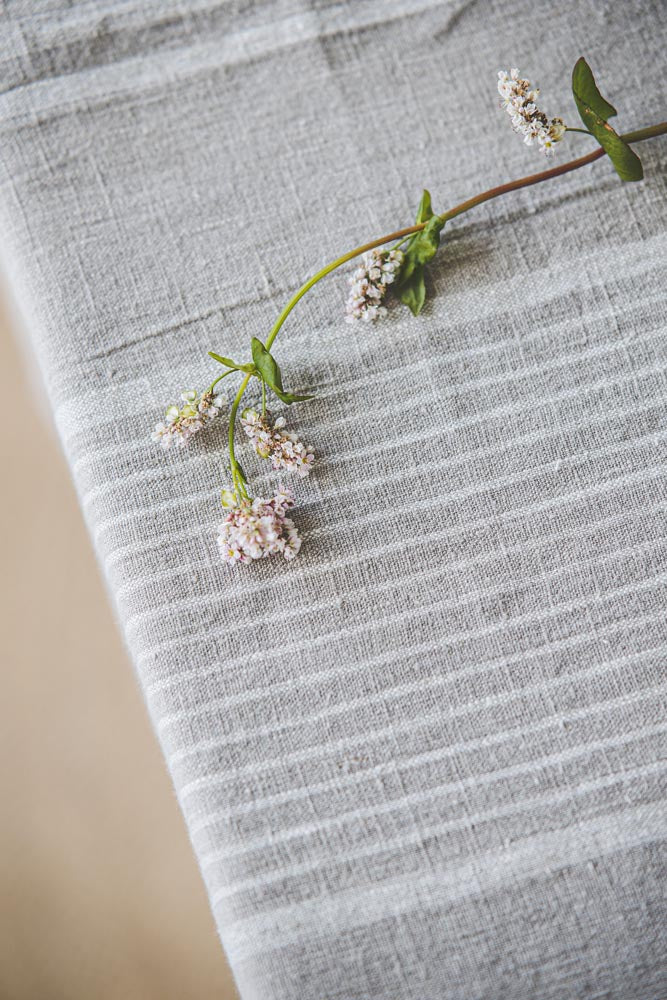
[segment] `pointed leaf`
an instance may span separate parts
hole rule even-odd
[[[261,341],[253,337],[251,343],[252,355],[255,367],[260,374],[263,380],[275,391],[282,390],[282,378],[279,366],[273,357]]]
[[[227,367],[232,368],[237,368],[236,363],[229,359],[214,352],[210,351],[208,353],[213,359]]]
[[[413,273],[419,266],[429,262],[435,256],[440,242],[440,232],[445,225],[437,216],[433,216],[426,225],[424,229],[412,236],[404,253],[404,258],[396,287],[401,288],[411,277]]]
[[[641,161],[637,155],[625,141],[615,131],[608,123],[597,116],[593,110],[577,102],[581,118],[587,128],[606,152],[621,180],[630,182],[640,180],[644,177]]]
[[[396,293],[402,303],[409,307],[413,315],[417,316],[421,311],[425,302],[426,294],[424,275],[424,265],[417,265],[408,278],[401,284]]]
[[[617,114],[615,108],[603,98],[598,89],[592,71],[582,56],[577,61],[573,70],[572,79],[572,90],[578,106],[580,101],[593,111],[599,118],[605,121]]]
[[[308,394],[296,394],[288,392],[283,389],[282,378],[278,364],[262,343],[256,338],[252,338],[251,344],[253,357],[257,371],[262,379],[283,402],[289,405],[295,402],[304,401],[315,397]]]
[[[283,390],[279,390],[273,387],[273,390],[280,400],[288,405],[298,402],[305,401],[316,397],[311,394],[300,394],[290,393]]]
[[[241,371],[248,373],[254,373],[256,367],[252,364],[238,364],[230,359],[219,355],[214,352],[209,351],[208,354],[216,361],[230,369]]]
[[[643,167],[638,156],[607,122],[607,118],[616,114],[615,110],[600,94],[595,83],[592,73],[585,60],[579,59],[574,69],[572,83],[574,99],[582,121],[608,155],[619,177],[624,181],[637,181],[643,179]]]
[[[419,224],[427,222],[434,215],[431,205],[431,197],[428,190],[424,189],[418,208],[416,219],[416,223]]]
[[[594,127],[592,123],[589,127],[600,144],[605,150],[621,180],[628,182],[641,180],[644,175],[642,163],[638,156],[624,140],[606,123],[601,126]]]
[[[424,267],[435,255],[440,245],[440,233],[445,224],[432,210],[430,193],[425,188],[419,205],[416,220],[418,224],[425,223],[424,228],[410,238],[407,244],[401,269],[393,289],[399,300],[409,308],[416,317],[421,312],[426,298],[426,290],[424,278]]]
[[[416,263],[422,264],[427,263],[434,257],[439,247],[440,241],[440,233],[445,224],[438,216],[432,216],[423,230],[413,236],[406,255],[413,257]]]

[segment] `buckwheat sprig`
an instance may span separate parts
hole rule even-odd
[[[158,441],[166,450],[173,444],[178,447],[184,446],[191,437],[205,427],[207,423],[219,413],[224,401],[222,396],[216,395],[209,389],[200,397],[196,390],[187,390],[181,394],[182,406],[172,405],[167,409],[164,421],[157,424],[151,436],[154,441]]]
[[[219,530],[218,543],[221,556],[225,563],[245,563],[275,554],[282,554],[287,561],[293,559],[298,553],[301,546],[301,539],[293,521],[285,515],[295,504],[290,490],[280,486],[275,496],[270,499],[257,498],[253,500],[240,498],[228,491],[222,492],[222,505],[228,508],[228,512]]]
[[[200,397],[194,389],[182,394],[183,405],[169,407],[165,421],[157,425],[152,437],[166,447],[173,443],[183,445],[217,415],[223,402],[215,387],[223,379],[237,372],[243,377],[230,409],[227,437],[231,485],[220,492],[226,515],[217,535],[221,557],[226,564],[246,563],[277,554],[293,560],[302,545],[299,532],[288,514],[294,505],[293,493],[282,485],[270,499],[251,497],[248,481],[235,453],[236,422],[242,400],[252,378],[261,383],[262,409],[245,408],[240,421],[257,457],[270,460],[273,469],[306,477],[313,467],[314,455],[295,434],[285,430],[285,418],[269,419],[265,400],[269,391],[287,406],[313,397],[285,390],[281,369],[270,350],[286,320],[299,301],[323,278],[357,257],[362,258],[351,278],[345,318],[350,322],[360,320],[370,323],[386,314],[386,300],[390,292],[416,316],[422,311],[426,298],[425,269],[439,249],[442,229],[453,219],[491,199],[567,174],[607,155],[622,181],[637,181],[643,178],[643,168],[631,144],[667,134],[667,121],[620,136],[608,123],[617,110],[601,96],[587,62],[581,57],[572,72],[572,93],[584,129],[566,126],[562,117],[550,118],[536,106],[539,92],[515,70],[499,72],[497,87],[515,130],[548,154],[571,132],[583,133],[596,141],[596,149],[565,164],[491,188],[438,215],[433,211],[429,191],[423,191],[415,224],[378,238],[348,252],[321,269],[300,287],[278,316],[264,343],[254,336],[251,342],[251,361],[240,363],[211,351],[209,355],[225,369]]]
[[[386,314],[386,309],[382,304],[389,287],[394,282],[400,271],[403,260],[403,252],[398,248],[390,251],[375,249],[363,254],[359,266],[350,279],[350,290],[346,310],[347,323],[362,320],[366,322],[373,321]]]
[[[279,417],[271,425],[266,416],[251,408],[246,408],[241,415],[241,425],[250,439],[256,454],[261,458],[270,459],[273,470],[295,471],[302,479],[308,476],[314,463],[314,455],[294,433],[285,430],[286,422],[285,417]]]
[[[540,91],[532,86],[529,81],[520,77],[518,69],[514,68],[508,73],[502,70],[498,74],[498,90],[502,100],[502,105],[509,115],[515,130],[524,135],[525,145],[531,145],[536,139],[544,153],[552,152],[554,145],[562,139],[566,131],[566,127],[562,118],[558,117],[549,120],[545,114],[539,110],[536,104]]]

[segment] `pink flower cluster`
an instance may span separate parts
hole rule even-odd
[[[398,276],[404,256],[401,250],[383,250],[375,249],[364,254],[359,265],[350,279],[350,291],[346,308],[346,321],[350,323],[359,320],[370,322],[384,315],[386,310],[382,303],[389,285],[393,283]]]
[[[219,530],[218,543],[223,561],[230,564],[245,563],[275,554],[282,554],[287,561],[295,558],[301,546],[301,538],[292,520],[285,515],[294,505],[293,495],[287,488],[279,487],[278,493],[271,499],[238,500],[226,490],[223,494],[223,504],[230,508]]]
[[[503,70],[498,73],[498,91],[502,99],[502,107],[509,114],[514,130],[524,136],[524,142],[529,146],[536,140],[543,151],[548,154],[553,151],[554,145],[562,139],[566,131],[566,126],[561,118],[550,119],[535,105],[540,93],[537,88],[533,88],[529,81],[520,77],[518,69],[512,68],[509,74]]]
[[[302,478],[308,476],[314,462],[314,455],[307,446],[303,444],[296,434],[284,430],[286,420],[281,416],[272,425],[254,409],[248,408],[242,412],[241,425],[250,439],[253,447],[259,458],[271,458],[272,468],[295,472]]]
[[[164,421],[157,424],[151,436],[154,441],[158,442],[167,450],[172,444],[182,448],[192,436],[197,433],[213,418],[219,414],[223,401],[223,397],[206,391],[200,398],[197,390],[189,390],[181,393],[182,407],[174,405],[168,408]]]

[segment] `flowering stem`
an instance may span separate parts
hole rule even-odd
[[[211,393],[217,384],[224,378],[228,375],[232,373],[233,369],[229,369],[215,379],[211,384],[206,391],[206,393]]]
[[[235,424],[238,411],[243,395],[249,383],[252,376],[248,373],[244,378],[239,387],[230,412],[228,436],[229,459],[234,489],[237,498],[240,502],[247,494],[241,473],[235,456],[234,441]]]
[[[561,165],[488,190],[462,203],[440,216],[440,220],[447,221],[484,202],[515,190],[530,186],[563,175],[593,162],[605,155],[605,151],[601,146],[587,155]],[[626,143],[635,142],[655,137],[662,134],[667,134],[667,121],[657,125],[620,136]],[[420,225],[415,229],[422,229],[424,225]]]
[[[601,146],[586,155],[552,168],[487,190],[463,202],[439,216],[441,222],[446,222],[485,202],[516,190],[558,177],[594,162],[606,154]],[[325,266],[309,279],[294,295],[280,313],[265,343],[266,350],[270,349],[286,319],[303,296],[320,280],[347,262],[368,251],[391,242],[400,241],[399,245],[412,235],[424,229],[427,223],[419,223],[380,237],[350,251]],[[234,438],[235,422],[240,403],[252,376],[247,374],[240,385],[231,408],[228,439],[230,466],[235,489],[239,499],[247,494],[234,452]],[[622,139],[627,143],[637,142],[667,134],[667,121],[622,135]],[[568,132],[581,132],[590,135],[585,129],[567,128]],[[265,412],[265,386],[262,381],[263,415]],[[211,390],[222,377],[231,372],[226,372],[212,383]]]

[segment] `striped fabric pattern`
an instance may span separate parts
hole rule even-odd
[[[491,185],[541,168],[539,154],[525,148],[496,109],[495,71],[517,64],[542,86],[546,111],[573,119],[568,70],[584,53],[629,130],[664,118],[664,10],[659,2],[615,5],[601,0],[505,4],[440,0],[223,2],[167,0],[38,0],[3,5],[0,113],[0,219],[4,264],[29,325],[86,518],[206,882],[214,915],[244,1000],[464,1000],[667,997],[664,896],[667,768],[667,338],[665,334],[667,144],[659,139],[641,147],[647,181],[623,186],[605,161],[481,208],[448,226],[429,284],[433,299],[418,321],[396,308],[381,325],[352,327],[344,323],[345,276],[334,277],[300,305],[275,346],[291,384],[318,394],[289,418],[318,454],[317,472],[296,487],[303,552],[292,565],[276,559],[232,570],[217,555],[218,489],[225,481],[225,420],[181,452],[164,453],[149,440],[151,427],[181,390],[209,382],[208,348],[242,359],[304,277],[354,244],[410,222],[424,185],[439,211]],[[277,478],[245,452],[244,463],[258,489],[269,491]],[[589,150],[589,139],[568,137],[570,155]]]

